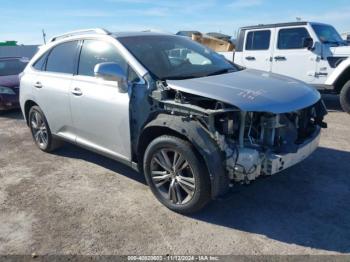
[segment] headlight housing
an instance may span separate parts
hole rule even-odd
[[[0,94],[4,94],[15,95],[16,93],[10,88],[2,86],[0,86]]]

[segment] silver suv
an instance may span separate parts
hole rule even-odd
[[[211,199],[223,195],[234,182],[248,183],[260,176],[275,174],[303,160],[318,147],[321,127],[327,127],[322,118],[327,113],[317,91],[300,81],[266,72],[241,68],[209,49],[184,37],[149,32],[129,33],[111,33],[100,28],[73,32],[55,37],[34,56],[21,77],[20,100],[21,107],[36,144],[41,150],[48,152],[57,148],[63,140],[73,143],[125,163],[145,174],[146,180],[157,199],[167,207],[178,212],[187,213],[199,210]]]

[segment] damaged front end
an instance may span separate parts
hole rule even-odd
[[[226,169],[230,178],[236,182],[241,182],[248,183],[261,175],[272,175],[281,171],[301,161],[310,155],[317,147],[319,143],[320,133],[320,129],[327,126],[323,121],[323,116],[327,113],[321,100],[319,102],[307,108],[293,112],[276,114],[260,112],[239,112],[235,118],[240,127],[230,132],[221,132],[218,129],[215,134],[220,148],[225,152],[226,158]]]
[[[158,88],[153,91],[151,96],[157,103],[159,108],[171,115],[181,116],[189,121],[195,121],[204,129],[215,142],[222,155],[222,161],[227,177],[233,182],[248,183],[262,175],[273,175],[301,161],[311,154],[318,146],[320,134],[320,129],[327,127],[322,118],[328,113],[321,99],[305,108],[285,113],[257,112],[243,111],[232,105],[213,99],[176,90],[168,87],[166,82],[158,82]]]

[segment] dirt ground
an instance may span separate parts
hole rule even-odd
[[[319,149],[305,161],[273,177],[260,179],[248,186],[236,186],[226,199],[214,201],[200,213],[190,216],[179,215],[166,209],[153,196],[145,183],[143,176],[116,162],[69,144],[53,154],[43,153],[34,146],[29,132],[18,110],[0,115],[0,254],[89,254],[274,254],[319,254],[350,253],[350,115],[340,111],[336,97],[329,96],[325,98],[330,111],[326,119],[329,128],[323,132]]]

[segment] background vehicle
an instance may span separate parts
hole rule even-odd
[[[60,143],[60,138],[120,161],[144,172],[148,184],[159,201],[172,210],[184,213],[197,211],[210,200],[226,192],[232,182],[248,183],[261,175],[273,175],[301,161],[313,152],[317,147],[326,111],[317,91],[301,82],[288,78],[254,70],[242,70],[210,49],[184,37],[147,32],[137,33],[113,33],[100,29],[68,33],[54,38],[32,59],[21,78],[21,107],[37,146],[45,152],[54,150]]]
[[[0,110],[6,110],[15,108],[19,108],[19,75],[24,69],[28,62],[28,58],[16,57],[4,57],[0,59]]]
[[[331,25],[311,22],[293,22],[291,23],[285,23],[244,27],[240,29],[234,56],[234,62],[242,66],[271,72],[284,75],[301,80],[316,87],[324,92],[332,93],[340,95],[340,102],[344,111],[350,113],[350,48],[347,43]]]

